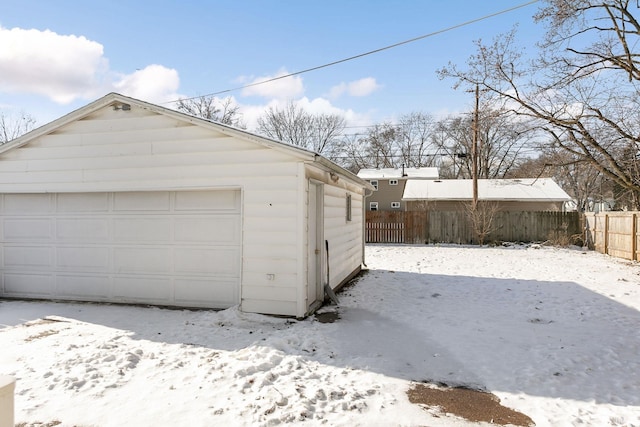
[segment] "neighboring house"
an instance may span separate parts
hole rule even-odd
[[[406,183],[408,179],[423,180],[434,180],[439,178],[438,169],[434,167],[412,168],[403,168],[362,169],[357,173],[359,177],[369,182],[375,189],[372,194],[367,196],[365,204],[367,211],[403,211],[407,209],[405,203],[402,199]]]
[[[364,255],[363,220],[365,189],[372,189],[366,182],[316,153],[135,99],[112,93],[0,147],[0,297],[116,302],[191,307],[224,308],[239,305],[242,311],[302,317],[316,309],[324,298],[324,285],[328,271],[325,239],[330,243],[330,287],[339,287],[360,270]]]
[[[536,179],[478,179],[478,200],[482,202],[493,202],[502,211],[562,211],[565,203],[570,201],[571,197],[550,178],[540,178]],[[407,204],[407,210],[413,211],[425,209],[435,211],[454,211],[464,209],[464,205],[471,202],[473,198],[473,179],[463,180],[408,180],[404,192],[403,199]]]

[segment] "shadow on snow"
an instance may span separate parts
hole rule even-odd
[[[441,275],[372,270],[342,292],[338,322],[325,324],[309,319],[298,321],[241,313],[234,309],[219,312],[176,310],[130,306],[72,303],[33,302],[0,300],[0,329],[49,316],[58,316],[117,329],[134,339],[195,345],[220,350],[233,351],[252,346],[271,346],[324,364],[361,369],[407,380],[442,382],[451,385],[464,385],[498,391],[620,405],[640,405],[640,332],[640,312],[574,283]]]

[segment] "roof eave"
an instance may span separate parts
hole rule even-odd
[[[375,190],[375,187],[365,180],[359,177],[355,174],[345,169],[319,154],[315,153],[314,162],[319,164],[332,171],[348,178],[355,183],[362,186],[368,190],[373,191]]]
[[[120,102],[126,104],[132,104],[156,113],[166,115],[181,121],[184,121],[211,128],[222,133],[239,137],[267,147],[285,151],[307,160],[313,160],[315,153],[300,147],[289,145],[279,141],[273,140],[242,130],[213,121],[193,116],[174,110],[112,92],[99,99],[29,132],[12,141],[0,146],[0,154],[15,148],[22,146],[39,137],[48,134],[54,130],[88,115],[115,102]]]
[[[39,127],[15,139],[0,146],[0,154],[15,148],[22,146],[39,137],[48,134],[54,130],[90,114],[95,111],[121,99],[122,95],[115,93],[110,93],[93,102],[71,112],[61,117]]]

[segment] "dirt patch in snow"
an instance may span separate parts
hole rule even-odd
[[[501,405],[498,397],[490,393],[472,389],[459,387],[438,388],[423,384],[417,384],[407,392],[410,403],[422,405],[430,409],[436,407],[445,413],[452,414],[473,422],[484,422],[501,425],[510,425],[527,427],[536,425],[530,418],[521,413]]]
[[[340,319],[340,317],[338,313],[334,311],[328,311],[330,312],[316,313],[314,316],[316,321],[318,321],[321,323],[333,323]]]
[[[59,425],[63,422],[56,420],[53,421],[44,423],[40,422],[36,422],[27,424],[28,423],[20,423],[16,424],[16,427],[54,427]]]

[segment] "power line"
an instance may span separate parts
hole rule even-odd
[[[188,98],[181,98],[183,101],[218,95],[248,88],[295,76],[340,64],[407,44],[447,32],[466,26],[488,19],[517,10],[538,2],[540,0],[532,0],[525,3],[487,15],[439,30],[373,50],[338,60],[284,75],[253,83],[203,95],[196,96]],[[165,102],[164,104],[178,102],[179,100]]]

